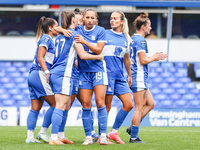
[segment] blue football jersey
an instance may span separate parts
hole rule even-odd
[[[85,26],[79,25],[77,28],[78,33],[83,36],[83,38],[92,44],[96,46],[98,42],[105,42],[106,44],[106,37],[105,30],[104,28],[99,26],[94,26],[91,30],[87,30],[86,31]],[[103,61],[95,60],[82,60],[78,55],[78,70],[82,72],[106,72],[106,64],[104,60]],[[89,53],[93,55],[97,55],[91,51],[87,46],[83,44],[84,50],[88,53]]]
[[[39,48],[40,46],[44,46],[45,47],[47,51],[44,57],[45,62],[48,69],[50,69],[53,64],[55,49],[55,45],[53,39],[48,34],[44,34],[44,36],[43,34],[37,43],[37,47],[35,55],[32,63],[32,67],[31,67],[30,71],[35,70],[39,70],[43,69],[41,68],[37,58],[38,58],[38,54]]]
[[[72,73],[72,78],[77,79],[79,79],[79,73],[78,69],[75,65],[75,63],[73,64]],[[74,62],[76,59],[75,57],[75,59]]]
[[[146,57],[148,57],[148,52],[146,40],[140,35],[136,34],[135,34],[131,37],[133,41],[130,46],[130,52],[131,66],[131,70],[132,80],[133,84],[137,84],[138,87],[140,83],[143,84],[143,83],[148,81],[148,65],[141,65],[140,62],[139,57],[139,53],[142,52],[146,53]],[[141,87],[143,87],[142,85]]]
[[[118,33],[112,30],[106,30],[106,34],[107,42],[104,47],[102,54],[104,55],[104,58],[106,62],[107,72],[109,78],[112,79],[119,79],[124,78],[123,69],[124,62],[123,64],[124,55],[127,53],[129,53],[129,50],[127,50],[127,40],[124,34],[122,33]]]
[[[73,33],[69,38],[64,36],[65,35],[58,35],[55,41],[55,45],[56,49],[55,56],[53,64],[52,68],[51,66],[50,74],[57,74],[59,75],[71,77],[72,73],[72,69],[74,62],[74,60],[77,54],[76,51],[74,44],[75,43],[74,38],[74,36],[78,33],[72,29]]]

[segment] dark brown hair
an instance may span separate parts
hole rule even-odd
[[[69,26],[71,25],[72,18],[74,17],[75,19],[75,13],[71,11],[62,11],[61,14],[61,24],[62,28],[66,29],[70,27]]]
[[[40,18],[38,25],[36,36],[36,40],[38,40],[41,36],[43,34],[48,34],[49,31],[49,27],[53,27],[53,26],[56,22],[57,21],[52,18],[47,18],[44,16]]]
[[[75,8],[74,11],[75,15],[78,14],[82,15],[81,14],[81,12],[79,8]]]
[[[148,14],[149,13],[147,13],[143,11],[144,12],[141,12],[140,16],[137,17],[133,23],[133,24],[136,29],[136,30],[140,30],[141,26],[144,25],[146,26],[148,19],[149,21]]]

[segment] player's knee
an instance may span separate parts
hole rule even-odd
[[[98,99],[97,98],[96,103],[97,108],[100,108],[104,106],[105,104],[104,100],[102,99]]]

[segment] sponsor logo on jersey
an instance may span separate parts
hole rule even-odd
[[[95,40],[95,36],[91,36],[91,39],[94,40]]]

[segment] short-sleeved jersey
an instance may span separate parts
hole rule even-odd
[[[72,73],[72,69],[74,62],[74,60],[77,54],[76,51],[74,44],[74,36],[78,33],[72,29],[73,33],[69,38],[64,36],[65,35],[58,35],[55,41],[55,45],[56,49],[54,62],[52,68],[51,66],[50,74],[58,74],[58,75],[71,77]]]
[[[140,62],[139,57],[139,53],[142,52],[146,53],[146,57],[148,57],[148,50],[146,41],[141,35],[135,34],[131,37],[133,41],[130,46],[130,53],[131,65],[131,69],[132,81],[133,83],[138,82],[142,83],[143,82],[147,82],[148,78],[148,66],[146,65],[141,65]]]
[[[32,63],[32,67],[31,67],[30,71],[35,70],[42,70],[42,68],[41,68],[37,58],[38,58],[39,47],[42,46],[44,46],[45,47],[47,51],[44,57],[45,62],[48,69],[50,69],[53,64],[54,57],[55,51],[55,45],[53,39],[48,34],[44,34],[44,36],[43,34],[37,43],[37,47],[34,58]]]
[[[106,44],[106,37],[105,30],[104,28],[99,26],[94,26],[91,30],[87,30],[86,31],[85,26],[79,25],[77,28],[78,33],[83,36],[84,39],[92,44],[96,46],[98,42],[105,42]],[[78,55],[78,70],[82,72],[106,72],[106,64],[104,60],[103,61],[95,60],[82,60]],[[83,44],[84,50],[88,53],[93,55],[97,55],[95,53],[90,50],[87,46]]]
[[[124,55],[127,53],[129,53],[129,50],[127,50],[127,40],[124,34],[122,33],[118,33],[112,30],[106,30],[106,34],[107,42],[104,47],[102,54],[104,55],[104,59],[106,62],[107,72],[109,80],[110,79],[120,79],[124,78],[123,69],[124,62],[123,64]]]

